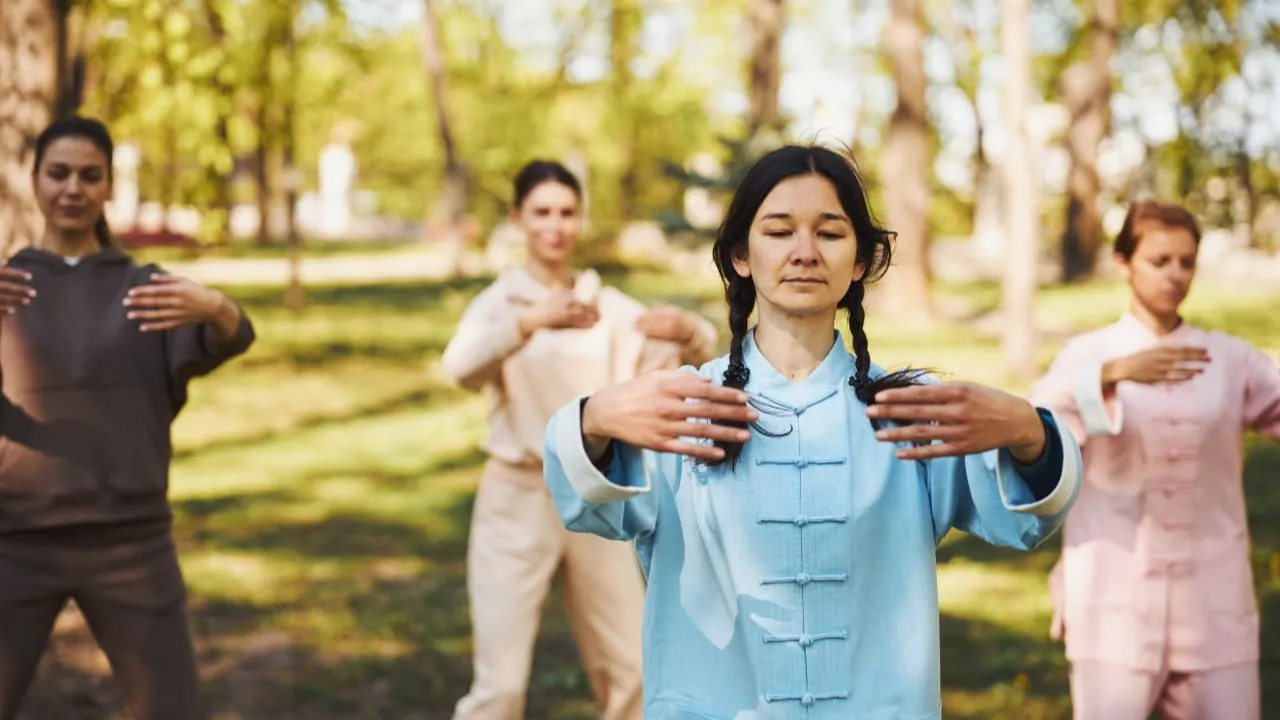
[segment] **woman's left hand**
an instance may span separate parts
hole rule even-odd
[[[128,310],[127,317],[132,320],[141,320],[140,330],[146,332],[157,332],[215,320],[228,299],[220,292],[204,286],[186,277],[166,274],[152,274],[150,284],[131,289],[123,302]]]
[[[973,454],[1006,447],[1018,461],[1029,464],[1038,459],[1045,448],[1044,426],[1034,407],[1024,399],[977,384],[959,382],[915,386],[883,391],[877,394],[875,403],[866,411],[870,418],[910,422],[914,424],[878,430],[876,439],[893,442],[932,443],[899,450],[896,456],[901,459],[922,459]]]
[[[683,310],[672,306],[655,306],[637,320],[636,328],[649,339],[674,342],[680,344],[686,344],[691,342],[696,331],[696,326]]]

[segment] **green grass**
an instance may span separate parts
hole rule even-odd
[[[172,495],[201,658],[206,701],[217,719],[446,718],[470,679],[470,634],[464,579],[466,537],[484,430],[485,399],[450,388],[435,368],[460,312],[484,281],[311,288],[309,311],[298,317],[282,311],[278,288],[235,289],[256,320],[261,338],[250,354],[192,388],[191,403],[177,423]],[[1056,554],[1056,540],[1035,553],[1016,554],[955,536],[939,552],[943,618],[943,680],[947,717],[959,720],[1064,720],[1069,717],[1062,649],[1047,639],[1049,608],[1045,576]],[[1246,475],[1259,592],[1264,612],[1266,708],[1280,711],[1280,446],[1251,443]],[[61,629],[25,712],[28,718],[110,718],[119,714],[119,698],[83,629],[72,623]],[[931,333],[907,332],[874,317],[869,327],[875,360],[887,365],[911,362],[1015,389],[1023,385],[1001,377],[998,338],[981,331],[982,322],[945,324]],[[553,593],[537,648],[527,717],[551,720],[594,718],[586,679],[579,668],[568,624]],[[1189,312],[1196,321],[1235,332],[1264,347],[1280,348],[1280,300],[1203,291],[1194,296]],[[1041,315],[1081,329],[1107,322],[1124,306],[1121,288],[1048,288],[1040,297]],[[642,299],[671,301],[723,321],[716,285],[639,273],[611,279]],[[995,307],[999,290],[989,286],[942,287],[943,300],[978,317]],[[1059,344],[1060,333],[1046,340],[1039,356],[1047,364]]]

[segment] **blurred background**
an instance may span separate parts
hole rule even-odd
[[[178,424],[172,493],[209,705],[216,719],[446,718],[470,679],[470,638],[463,570],[467,525],[479,466],[485,399],[449,387],[435,367],[463,307],[496,272],[520,261],[521,233],[506,222],[513,173],[534,156],[562,159],[587,187],[588,234],[578,256],[632,295],[698,310],[724,327],[720,291],[707,249],[729,190],[756,156],[787,139],[847,145],[870,183],[873,208],[898,235],[896,265],[871,297],[870,344],[880,364],[925,363],[955,376],[1024,391],[1069,335],[1114,321],[1128,301],[1112,274],[1109,245],[1129,201],[1149,195],[1186,203],[1205,225],[1200,274],[1187,309],[1191,321],[1239,335],[1280,358],[1280,3],[1254,0],[25,0],[0,0],[0,243],[8,254],[40,236],[30,185],[31,141],[53,116],[76,111],[106,120],[117,139],[115,194],[108,219],[133,254],[226,289],[259,323],[259,344],[212,379],[199,382]],[[1068,719],[1066,661],[1049,636],[1047,577],[1058,541],[1028,556],[993,549],[956,534],[940,550],[945,711],[950,719]],[[1280,715],[1280,447],[1250,440],[1246,477],[1263,632],[1264,717]],[[23,717],[40,720],[124,718],[104,660],[72,608],[62,619]],[[557,596],[551,597],[537,650],[528,717],[564,720],[592,718],[590,697]]]

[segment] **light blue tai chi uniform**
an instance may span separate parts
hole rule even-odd
[[[754,431],[735,467],[707,467],[687,457],[653,452],[615,443],[604,474],[587,457],[581,436],[581,400],[565,406],[551,421],[546,438],[545,477],[567,528],[619,540],[634,540],[648,583],[643,633],[645,720],[933,720],[941,717],[939,618],[935,547],[952,527],[995,544],[1029,550],[1057,530],[1077,495],[1082,481],[1079,446],[1049,411],[1041,410],[1049,441],[1043,457],[1032,466],[1019,466],[1005,450],[927,461],[904,461],[893,457],[900,445],[879,441],[849,381],[856,370],[838,332],[829,355],[804,382],[791,383],[765,360],[749,336],[743,354],[751,376],[746,389],[761,412],[760,423],[778,438]],[[724,356],[696,371],[718,383],[729,361]]]

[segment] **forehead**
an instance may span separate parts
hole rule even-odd
[[[826,214],[845,215],[834,185],[825,177],[814,173],[785,179],[778,183],[765,198],[756,214],[756,221],[766,219],[769,215],[785,214],[797,219],[809,219]]]
[[[1192,233],[1185,229],[1156,224],[1152,224],[1143,230],[1135,252],[1145,256],[1169,255],[1180,256],[1195,255],[1197,250],[1197,244]]]
[[[562,207],[568,205],[576,206],[578,198],[572,188],[559,182],[549,181],[544,181],[533,188],[524,201],[526,205],[535,206],[553,206]]]
[[[53,141],[46,149],[43,161],[45,165],[63,165],[75,168],[102,167],[107,166],[107,159],[104,153],[91,141],[85,138],[77,137],[64,137]]]

